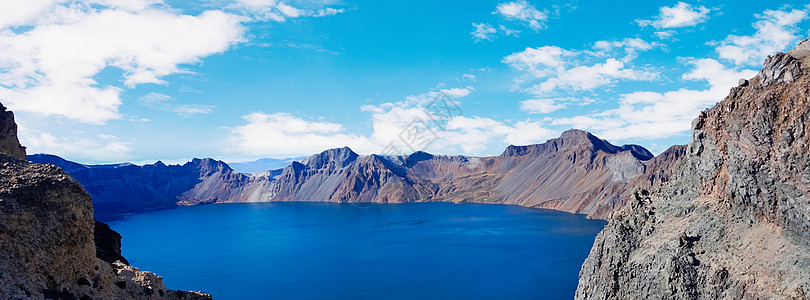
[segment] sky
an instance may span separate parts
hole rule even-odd
[[[767,55],[791,49],[810,34],[810,4],[804,1],[625,1],[620,5],[610,1],[486,1],[268,0],[0,0],[0,102],[15,112],[21,142],[30,153],[50,153],[81,163],[138,162],[182,162],[194,157],[213,157],[235,162],[264,157],[280,158],[305,156],[344,145],[361,154],[405,154],[420,150],[438,154],[499,155],[506,146],[541,143],[571,128],[584,129],[615,144],[639,144],[657,153],[690,140],[690,124],[699,112],[722,100],[739,79],[754,77]]]

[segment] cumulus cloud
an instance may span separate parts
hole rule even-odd
[[[548,13],[544,11],[540,11],[524,0],[509,2],[497,4],[494,14],[498,14],[508,19],[520,21],[532,29],[538,31],[546,27],[545,22],[548,18]]]
[[[346,133],[342,125],[336,123],[305,120],[287,113],[274,113],[270,114],[258,112],[242,116],[247,123],[232,129],[232,135],[229,142],[240,154],[253,155],[296,155],[317,153],[329,148],[348,146],[357,151],[366,153],[380,148],[365,137],[357,135]]]
[[[515,70],[524,71],[535,77],[540,77],[547,76],[554,73],[555,69],[563,66],[566,62],[565,57],[569,57],[577,55],[577,51],[571,51],[555,46],[545,46],[536,48],[527,47],[524,51],[513,53],[503,58],[502,62],[507,64]]]
[[[517,83],[541,81],[527,88],[518,89],[535,97],[522,103],[524,110],[536,112],[551,112],[564,107],[553,100],[549,96],[589,91],[614,83],[621,80],[644,81],[654,80],[658,77],[658,73],[647,68],[640,68],[633,66],[632,62],[637,56],[638,52],[650,50],[659,45],[650,43],[640,39],[626,39],[615,41],[598,41],[588,50],[569,50],[554,46],[546,46],[535,48],[527,48],[523,51],[511,54],[503,58],[502,62],[508,65],[514,70],[524,72],[524,75],[516,79]],[[611,57],[619,53],[623,54],[620,58]]]
[[[568,69],[558,71],[555,77],[549,78],[541,83],[528,88],[530,92],[537,95],[545,95],[559,89],[575,91],[580,91],[591,90],[614,82],[619,79],[639,81],[647,81],[655,79],[657,74],[651,72],[629,68],[626,68],[625,63],[614,58],[609,58],[602,63],[598,63],[588,66],[578,66]]]
[[[689,81],[701,81],[706,83],[709,88],[701,90],[686,89],[684,88],[663,93],[646,91],[635,92],[621,95],[618,108],[587,115],[556,119],[551,124],[556,125],[570,125],[574,127],[591,130],[601,137],[614,140],[637,138],[643,139],[669,137],[690,131],[691,121],[700,111],[713,105],[723,99],[728,92],[729,88],[735,86],[739,78],[749,78],[754,76],[757,72],[749,70],[739,70],[728,68],[713,59],[695,59],[688,62],[693,67],[690,71],[682,75],[681,79]]]
[[[453,114],[448,114],[441,119],[429,108],[439,96],[444,98],[450,106],[461,105],[459,99],[468,96],[474,89],[470,87],[433,90],[422,94],[407,96],[404,100],[373,105],[364,105],[361,110],[370,114],[371,131],[365,135],[347,133],[342,124],[337,123],[305,120],[287,113],[255,113],[244,116],[245,124],[232,129],[232,135],[229,141],[234,147],[234,151],[244,155],[298,155],[315,153],[330,148],[348,146],[357,152],[363,154],[379,153],[392,154],[405,154],[420,150],[442,153],[464,153],[472,155],[492,154],[485,151],[511,144],[525,144],[541,142],[557,134],[557,132],[545,128],[542,122],[528,119],[509,123],[478,116],[465,116],[460,110]],[[431,126],[418,140],[410,140],[410,130],[416,124]]]
[[[766,10],[762,14],[756,15],[757,21],[752,25],[756,30],[755,34],[748,36],[729,35],[716,49],[721,59],[728,60],[738,65],[756,66],[762,62],[764,58],[776,52],[785,50],[788,47],[796,44],[800,38],[800,30],[798,24],[807,19],[808,15],[808,7],[803,10],[794,9],[790,10]]]
[[[652,20],[635,20],[641,26],[652,26],[658,29],[690,27],[705,22],[708,18],[711,10],[703,6],[693,6],[684,2],[679,2],[679,3],[671,7],[664,6],[659,9],[659,15],[655,16]]]
[[[35,16],[16,23],[17,29],[1,28],[0,34],[0,96],[11,109],[49,115],[57,115],[88,123],[100,123],[119,118],[120,95],[123,88],[131,88],[144,83],[166,83],[160,78],[183,71],[181,65],[199,62],[203,57],[224,51],[234,44],[242,41],[244,29],[240,23],[241,17],[219,11],[206,11],[196,16],[184,15],[172,10],[151,5],[154,1],[134,1],[84,1],[66,4],[53,3]],[[124,87],[100,85],[94,78],[107,66],[123,70]]]

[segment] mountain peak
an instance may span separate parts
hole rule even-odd
[[[319,169],[325,167],[334,167],[341,168],[346,166],[357,159],[358,155],[348,147],[342,147],[340,148],[335,148],[326,150],[301,161],[302,164],[307,165],[308,168]]]
[[[626,151],[631,151],[632,155],[641,160],[647,160],[651,159],[655,156],[642,146],[636,145],[630,145],[616,146],[605,140],[597,137],[587,131],[576,129],[570,129],[565,131],[557,138],[549,140],[542,144],[519,146],[509,145],[501,155],[502,157],[519,156],[525,155],[537,151],[548,151],[548,149],[576,149],[578,148],[589,149],[594,152],[601,151],[611,154]]]

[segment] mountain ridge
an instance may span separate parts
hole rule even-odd
[[[125,213],[187,205],[229,202],[307,201],[396,203],[436,201],[462,203],[466,202],[511,204],[588,214],[594,218],[606,218],[611,211],[623,205],[622,187],[651,171],[655,157],[646,149],[637,145],[616,146],[585,131],[573,129],[563,132],[559,137],[540,144],[506,147],[501,155],[488,157],[435,155],[421,151],[399,156],[359,155],[347,147],[329,149],[297,161],[282,169],[249,175],[236,172],[224,162],[212,159],[194,159],[182,165],[166,165],[159,162],[147,165],[120,164],[93,166],[77,164],[45,155],[28,156],[31,161],[59,164],[84,184],[95,200],[102,219],[116,218]],[[561,181],[553,177],[570,179]]]

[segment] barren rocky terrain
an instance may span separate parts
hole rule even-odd
[[[810,147],[810,75],[810,40],[805,40],[794,50],[769,57],[756,77],[743,81],[718,105],[701,113],[693,123],[693,135],[685,156],[676,162],[670,181],[649,191],[639,189],[631,203],[616,213],[598,237],[580,273],[576,299],[810,299]]]

